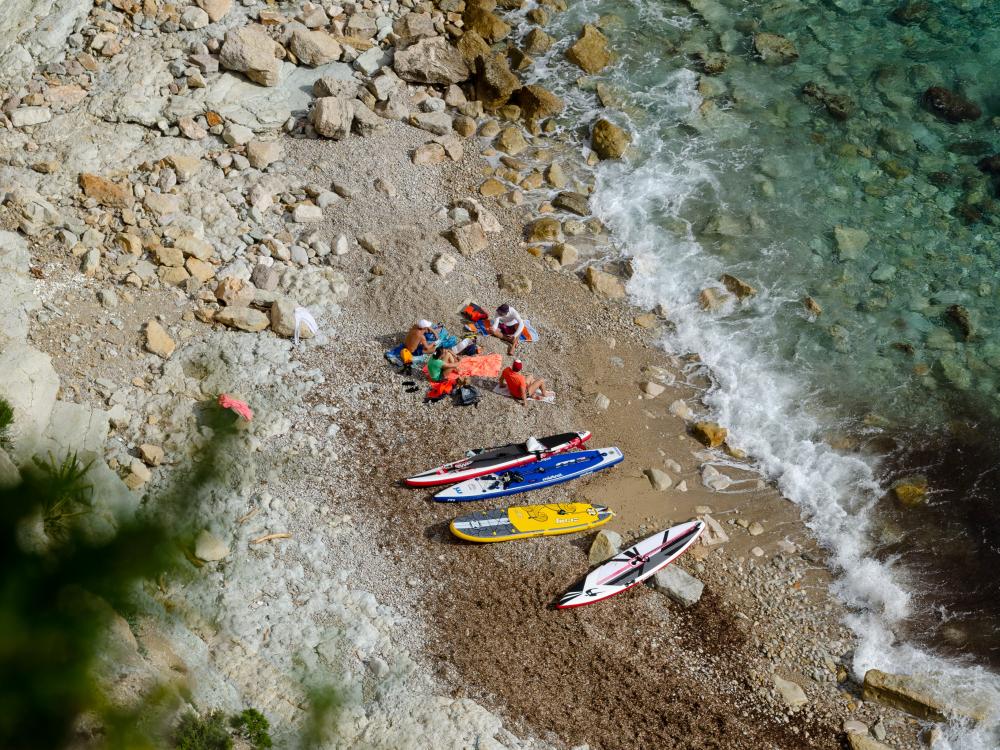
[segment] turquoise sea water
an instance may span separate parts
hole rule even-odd
[[[854,608],[851,624],[860,637],[854,661],[858,674],[871,667],[931,674],[951,688],[968,690],[1000,712],[1000,584],[995,573],[1000,557],[1000,309],[1000,178],[976,166],[1000,148],[1000,3],[976,0],[889,2],[850,0],[710,0],[621,2],[583,0],[545,28],[560,42],[533,67],[532,76],[565,97],[569,105],[563,124],[582,138],[605,102],[635,138],[628,160],[599,166],[592,208],[615,233],[616,251],[633,259],[629,291],[644,305],[665,304],[677,326],[664,346],[699,353],[718,384],[706,397],[707,406],[803,513],[839,573],[837,593]],[[601,26],[619,57],[613,67],[585,80],[562,56],[584,21]],[[721,273],[733,273],[758,288],[757,296],[707,313],[697,302],[702,289],[715,286]],[[930,111],[925,91],[942,87],[981,110],[977,119],[957,123]],[[903,509],[884,496],[893,480],[917,474],[928,479],[929,504]],[[754,51],[753,36],[764,31],[791,39],[799,57],[786,65],[765,65]],[[952,729],[951,747],[997,747],[996,724],[974,730]],[[802,303],[807,296],[823,311],[817,315]],[[973,109],[966,103],[951,111],[968,116]]]

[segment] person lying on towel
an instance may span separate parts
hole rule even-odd
[[[508,343],[507,355],[512,355],[525,328],[525,322],[517,310],[508,304],[501,304],[496,311],[496,316],[492,322],[491,328],[493,335]]]
[[[505,368],[501,374],[500,382],[506,386],[512,398],[519,399],[522,405],[527,405],[527,399],[544,398],[550,394],[546,389],[544,380],[522,372],[523,364],[519,359],[515,359],[510,367]]]

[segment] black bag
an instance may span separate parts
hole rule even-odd
[[[463,385],[456,391],[455,398],[456,404],[463,406],[477,405],[480,399],[480,393],[478,389],[470,385]]]

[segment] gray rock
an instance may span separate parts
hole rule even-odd
[[[203,28],[208,25],[210,19],[208,14],[201,8],[194,6],[188,6],[181,12],[180,22],[182,27],[189,30],[195,30]]]
[[[32,126],[48,122],[52,119],[51,111],[48,107],[34,106],[16,108],[10,115],[11,123],[18,128]]]
[[[316,31],[297,29],[292,33],[289,45],[290,50],[303,64],[313,67],[323,65],[338,60],[342,52],[341,47],[331,35],[323,31]]]
[[[449,234],[449,238],[452,243],[460,253],[466,256],[472,256],[483,250],[489,245],[482,226],[477,222],[473,222],[464,226],[459,226],[452,229]]]
[[[681,606],[688,607],[697,603],[702,596],[704,585],[701,581],[688,573],[683,569],[675,565],[669,565],[653,575],[653,587],[665,594],[673,601]]]
[[[594,400],[595,407],[599,410],[606,411],[610,407],[611,403],[610,399],[602,393],[598,393]]]
[[[293,210],[293,218],[296,223],[314,223],[323,221],[323,212],[319,207],[308,203],[301,203]]]
[[[384,126],[385,120],[362,102],[356,102],[354,106],[354,118],[352,126],[353,131],[360,136],[364,137],[372,135]]]
[[[845,260],[855,260],[869,243],[870,237],[866,231],[854,228],[839,226],[834,227],[834,236],[840,259]]]
[[[271,329],[278,335],[287,338],[293,338],[295,334],[295,315],[296,303],[286,298],[280,298],[271,305],[270,314]],[[309,328],[303,325],[299,331],[299,338],[311,338],[313,335]]]
[[[366,75],[370,76],[383,67],[390,66],[393,58],[391,52],[383,49],[376,45],[358,56],[354,62],[355,67]]]
[[[453,129],[451,116],[446,112],[425,112],[412,114],[409,119],[411,125],[440,136],[450,133]]]

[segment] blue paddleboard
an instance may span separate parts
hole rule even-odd
[[[593,473],[617,464],[623,460],[623,454],[617,447],[567,453],[506,471],[470,479],[438,492],[434,497],[435,501],[446,502],[473,501],[517,494],[547,487]]]

